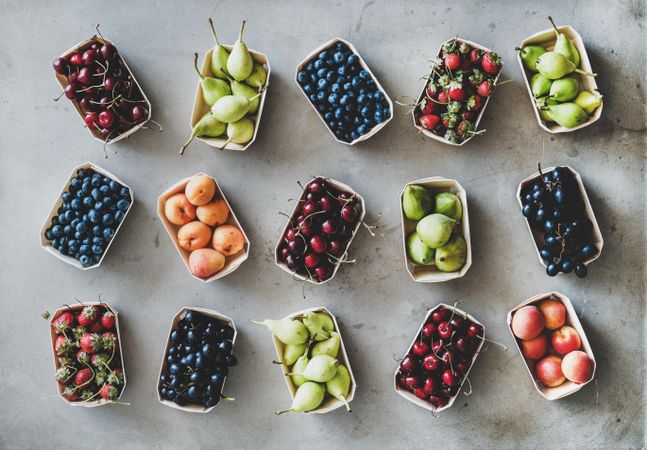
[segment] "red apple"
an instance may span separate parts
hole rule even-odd
[[[560,385],[565,381],[565,377],[562,371],[562,360],[560,357],[553,355],[549,355],[537,362],[535,369],[537,378],[544,387],[555,387]]]
[[[521,341],[521,348],[523,356],[529,359],[534,360],[539,359],[545,355],[548,348],[548,336],[544,334],[540,334],[539,336],[533,339],[529,340],[525,340]]]
[[[546,329],[554,330],[562,326],[565,322],[566,310],[564,306],[560,301],[554,300],[546,300],[539,302],[538,307],[544,316]]]
[[[541,312],[537,307],[529,305],[521,308],[516,311],[513,316],[511,325],[514,335],[520,339],[527,340],[535,338],[543,331],[545,323],[543,314]]]
[[[559,354],[564,355],[576,350],[579,350],[581,346],[581,340],[579,335],[575,329],[569,326],[564,326],[554,331],[553,330],[551,341],[553,347]]]
[[[574,351],[567,354],[563,359],[561,367],[564,374],[567,379],[576,383],[579,384],[585,383],[591,380],[593,376],[594,368],[593,360],[583,351]]]

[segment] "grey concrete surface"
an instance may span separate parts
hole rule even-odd
[[[364,2],[235,1],[167,2],[2,1],[0,12],[0,209],[3,213],[0,276],[2,303],[0,318],[0,448],[198,448],[458,448],[641,447],[645,445],[645,146],[645,3],[641,1],[447,2],[370,1]],[[488,133],[457,149],[418,136],[401,106],[390,124],[371,140],[351,148],[334,142],[293,82],[294,66],[312,49],[335,35],[352,40],[392,97],[418,94],[426,65],[442,41],[456,34],[497,50],[506,61],[503,78],[514,81],[498,88],[481,124]],[[219,152],[196,142],[183,158],[175,154],[187,135],[196,81],[191,65],[193,51],[205,52],[212,44],[206,17],[215,17],[222,41],[233,41],[242,18],[247,18],[246,42],[269,55],[273,69],[270,90],[258,140],[246,153]],[[324,304],[338,316],[359,386],[352,414],[274,416],[273,412],[290,402],[280,371],[272,363],[274,349],[268,332],[247,322],[249,318],[281,317],[299,308]],[[288,211],[302,181],[321,173],[349,184],[365,196],[371,221],[381,216],[377,238],[361,231],[350,249],[358,263],[343,267],[333,281],[322,287],[306,286],[303,300],[300,284],[273,265],[272,251],[285,219],[277,212]],[[58,91],[50,64],[55,55],[93,34],[96,22],[122,52],[152,102],[155,119],[164,125],[164,131],[143,130],[112,147],[116,153],[104,161],[101,144],[90,138],[68,101],[52,102]],[[56,396],[48,328],[40,313],[77,298],[92,300],[101,292],[120,312],[128,383],[123,400],[131,404],[89,410],[69,407]],[[492,345],[479,357],[471,377],[474,392],[437,418],[393,393],[392,373],[428,307],[460,299],[462,307],[485,323],[490,337],[508,346],[507,353]],[[546,165],[569,164],[582,173],[606,242],[601,258],[591,266],[588,280],[567,276],[549,279],[539,264],[513,195],[518,181],[534,171],[538,159]],[[537,127],[515,58],[514,46],[527,36],[546,27],[549,13],[561,24],[572,24],[583,36],[605,100],[604,116],[597,124],[575,133],[551,136]],[[171,316],[183,305],[208,306],[234,317],[241,333],[235,351],[240,361],[227,382],[226,393],[237,398],[206,415],[185,414],[158,404],[155,391],[156,377]],[[156,196],[174,181],[201,170],[216,175],[252,242],[250,259],[234,274],[207,285],[193,280],[184,267],[155,213]],[[118,175],[135,190],[136,203],[101,268],[86,273],[64,264],[38,248],[38,231],[71,167],[89,159]],[[549,403],[535,392],[505,324],[506,312],[527,297],[554,289],[571,296],[599,361],[596,381],[568,398]],[[464,279],[437,285],[414,284],[404,269],[398,195],[405,182],[432,174],[458,178],[468,192],[474,263]]]

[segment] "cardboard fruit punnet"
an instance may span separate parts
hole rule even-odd
[[[435,134],[430,130],[424,128],[418,123],[416,115],[418,111],[414,108],[412,115],[414,126],[426,136],[449,145],[458,146],[462,146],[474,137],[473,135],[459,143],[455,143]],[[493,92],[484,102],[474,122],[474,131],[479,131],[478,126],[486,108],[493,94]],[[479,49],[485,52],[489,52],[493,51],[489,49],[466,39],[457,38],[456,40],[461,43],[466,43],[474,48]],[[425,78],[425,83],[416,103],[419,104],[424,98],[427,85],[427,82]],[[437,57],[441,57],[443,45],[454,40],[453,38],[442,43],[437,54]],[[496,84],[502,72],[502,68],[494,79],[494,84]]]
[[[117,400],[121,398],[125,390],[126,384],[126,374],[123,357],[123,347],[121,343],[119,321],[117,311],[106,302],[99,301],[97,302],[89,302],[79,303],[63,307],[56,310],[51,317],[50,322],[50,331],[53,357],[55,369],[59,368],[56,354],[54,350],[55,343],[57,336],[52,325],[53,321],[60,316],[63,312],[70,311],[76,312],[86,306],[100,306],[105,308],[114,314],[115,322],[114,328],[118,343],[119,355],[121,362],[121,366],[123,373],[124,382]],[[104,399],[99,396],[97,399],[90,401],[81,401],[71,402],[62,395],[64,388],[61,384],[57,382],[58,393],[61,399],[71,406],[94,407],[112,403],[111,401]]]
[[[535,99],[530,86],[529,74],[533,74],[524,65],[519,52],[517,52],[517,59],[521,68],[532,106],[539,126],[546,131],[553,134],[571,132],[588,126],[597,121],[601,116],[604,102],[589,115],[589,119],[585,122],[573,128],[565,128],[555,123],[549,124],[544,123],[535,104]],[[566,35],[574,44],[580,55],[580,69],[586,72],[593,72],[587,52],[581,37],[570,25],[556,27],[560,30],[559,31]],[[530,45],[538,45],[544,47],[549,51],[553,49],[556,38],[554,30],[552,28],[539,32],[527,38],[520,44],[520,48]],[[598,89],[595,77],[586,76],[577,73],[572,74],[579,79],[581,87],[585,90],[593,92]]]
[[[279,250],[284,238],[285,234],[290,226],[291,219],[298,217],[297,210],[305,201],[306,191],[304,190],[294,208],[286,225],[283,229],[274,251],[275,257],[275,264],[286,272],[292,275],[296,279],[306,281],[315,284],[322,284],[328,282],[336,275],[341,263],[334,265],[331,276],[322,282],[311,279],[295,272],[288,268],[287,264],[280,259]],[[363,220],[366,211],[364,198],[356,192],[349,186],[340,182],[324,176],[316,176],[306,184],[306,186],[315,179],[322,178],[332,186],[340,191],[354,195],[358,199],[361,210],[358,216],[356,225],[353,231],[352,235],[347,244],[346,250],[343,255],[338,258],[343,261],[346,257],[351,244]]]
[[[159,378],[167,369],[168,363],[166,359],[171,345],[170,339],[170,335],[177,325],[187,312],[191,310],[216,319],[221,322],[223,326],[228,325],[234,329],[234,334],[231,340],[234,347],[236,341],[237,331],[233,321],[231,318],[217,311],[205,308],[184,306],[176,313],[172,320],[171,326],[168,334],[165,348],[158,376],[157,390],[157,394],[159,402],[166,406],[180,410],[193,413],[208,413],[218,405],[207,408],[203,406],[188,403],[184,406],[180,406],[173,402],[162,398],[159,392]],[[225,385],[227,376],[223,383],[223,390]]]
[[[468,207],[466,193],[462,186],[456,180],[439,177],[429,177],[410,182],[405,185],[400,195],[400,207],[402,227],[403,245],[406,268],[408,272],[414,281],[429,283],[442,282],[458,278],[463,277],[471,266],[472,262],[472,256]],[[459,271],[455,272],[443,272],[437,269],[433,261],[426,265],[419,265],[411,261],[408,256],[406,242],[408,235],[416,229],[417,221],[409,220],[404,214],[402,207],[402,196],[406,187],[411,185],[419,185],[424,187],[435,194],[439,192],[451,192],[455,194],[461,202],[463,210],[462,216],[457,226],[460,235],[465,239],[467,248],[467,255],[465,263]]]
[[[258,111],[252,115],[254,123],[254,131],[252,139],[247,143],[242,145],[231,142],[223,148],[229,150],[245,151],[255,141],[260,123],[266,97],[268,92],[271,70],[268,58],[265,54],[249,49],[251,55],[254,62],[263,65],[267,72],[267,78],[260,99]],[[201,83],[198,80],[191,119],[191,128],[193,128],[197,123],[211,108],[204,102]],[[220,147],[224,145],[227,140],[225,133],[224,137],[211,138],[211,137],[197,137],[195,138],[213,147]],[[207,76],[213,76],[210,69],[213,47],[205,55],[201,70],[202,75]],[[231,53],[233,45],[222,45]]]
[[[522,358],[535,388],[546,400],[555,400],[572,394],[578,391],[585,385],[592,381],[595,375],[596,363],[591,347],[571,301],[568,297],[556,291],[553,291],[548,293],[536,295],[513,308],[507,315],[507,323],[520,355]],[[536,378],[531,367],[531,363],[523,356],[521,348],[519,344],[519,340],[513,333],[511,325],[513,314],[519,309],[524,306],[534,304],[547,299],[559,300],[566,307],[566,316],[565,325],[569,325],[576,330],[580,337],[582,343],[580,350],[586,353],[593,360],[593,373],[590,380],[582,384],[575,383],[567,379],[564,383],[556,387],[543,387]],[[547,354],[551,354],[550,350]]]
[[[130,74],[134,83],[139,89],[142,94],[148,114],[145,120],[135,125],[127,131],[113,138],[107,139],[103,138],[97,129],[92,129],[86,126],[91,135],[96,139],[107,144],[111,144],[129,136],[141,128],[151,119],[152,113],[151,104],[140,85],[137,81],[132,71],[127,64],[120,51],[117,48],[117,53],[124,67]],[[60,55],[60,57],[64,57],[69,54],[87,49],[92,44],[96,42],[103,44],[110,43],[114,46],[114,43],[99,36],[95,36],[81,42]],[[64,75],[54,72],[57,81],[63,90],[69,83]],[[78,112],[85,127],[84,114],[78,102],[70,100],[70,102]]]
[[[158,197],[157,213],[174,245],[178,251],[187,268],[193,277],[201,281],[206,282],[214,281],[227,275],[234,271],[247,259],[249,254],[250,242],[235,214],[219,185],[216,178],[202,172],[199,172],[194,175],[183,179],[171,186]],[[206,279],[200,278],[194,275],[191,271],[188,263],[190,251],[185,250],[178,244],[177,233],[180,226],[172,224],[166,217],[164,212],[167,199],[174,194],[179,193],[183,193],[190,179],[198,175],[204,175],[214,179],[216,186],[216,192],[213,199],[220,197],[225,201],[229,210],[229,215],[226,224],[234,225],[240,230],[244,237],[245,243],[243,250],[237,254],[225,257],[225,265],[219,272]]]
[[[394,117],[393,104],[387,93],[355,47],[348,41],[339,37],[335,37],[313,50],[302,62],[297,65],[295,72],[295,81],[301,91],[315,111],[320,119],[336,141],[343,144],[352,146],[359,142],[366,140],[371,137],[384,127]],[[331,47],[338,42],[342,42],[347,45],[350,50],[357,56],[361,67],[369,73],[374,81],[376,86],[383,94],[391,112],[391,115],[379,124],[377,124],[367,133],[350,142],[346,142],[337,138],[313,103],[309,99],[307,94],[303,90],[297,79],[297,75],[307,63],[316,58],[318,54]]]
[[[128,214],[134,203],[134,194],[132,189],[122,181],[114,175],[106,170],[90,162],[86,162],[78,166],[74,167],[63,188],[60,192],[55,203],[49,213],[40,231],[40,243],[42,248],[59,259],[82,270],[87,270],[99,267],[103,261],[110,247],[114,241]],[[71,180],[76,176],[76,172],[80,169],[91,169],[98,173],[115,181],[128,189],[129,189],[131,200],[129,207],[125,212],[124,217],[117,227],[112,238],[108,243],[99,262],[91,266],[85,267],[81,265],[79,261],[72,257],[60,253],[52,247],[51,242],[45,236],[45,231],[50,226],[52,218],[57,215],[57,211],[62,204],[62,195],[69,187]]]
[[[585,205],[587,217],[593,223],[593,229],[592,233],[594,238],[594,244],[598,249],[598,253],[582,262],[587,265],[599,258],[601,254],[604,242],[600,229],[588,197],[584,184],[580,175],[576,170],[569,166],[561,166],[565,167],[573,173],[578,184],[581,195]],[[546,268],[546,264],[539,253],[541,244],[543,241],[543,233],[531,227],[530,222],[527,218],[524,218],[529,231],[532,237],[537,253],[538,258],[541,264]],[[516,197],[520,207],[523,207],[521,196],[521,191],[528,185],[539,179],[539,172],[526,178],[520,182],[516,193]],[[542,174],[547,174],[556,168],[554,167],[542,168]],[[563,272],[559,272],[558,275],[563,275]]]
[[[485,341],[485,326],[472,316],[457,308],[440,302],[436,307],[429,309],[425,317],[407,350],[404,354],[403,357],[410,353],[412,346],[421,335],[423,327],[429,320],[433,312],[441,308],[455,311],[455,313],[465,317],[472,322],[481,326],[483,331],[482,338],[475,350],[469,369],[463,378],[456,395],[450,398],[448,402],[445,406],[436,409],[431,403],[416,396],[412,393],[398,384],[399,367],[395,369],[394,378],[394,386],[395,392],[416,405],[433,412],[441,412],[451,407],[461,392],[463,385],[467,379],[472,368],[478,356]]]
[[[353,400],[357,386],[344,344],[342,334],[340,330],[335,316],[329,310],[322,306],[305,309],[294,313],[285,317],[285,319],[291,319],[296,318],[308,312],[322,312],[327,314],[332,318],[336,331],[340,337],[340,346],[337,359],[348,369],[351,381],[347,398],[348,404]],[[343,402],[326,393],[323,403],[317,408],[307,413],[324,414],[344,406]],[[285,344],[273,335],[272,336],[277,355],[278,361],[282,361]],[[292,399],[294,398],[297,389],[293,384],[290,376],[284,376],[285,381]],[[289,368],[281,362],[280,367],[283,374],[289,373]]]

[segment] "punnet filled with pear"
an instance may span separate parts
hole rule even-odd
[[[213,22],[210,18],[209,21],[216,45],[211,52],[208,66],[201,71],[198,66],[198,53],[194,53],[194,67],[199,79],[199,96],[196,100],[196,108],[204,112],[198,120],[192,124],[192,131],[188,141],[179,149],[182,155],[196,137],[206,139],[219,138],[221,142],[217,145],[220,150],[227,148],[243,150],[254,139],[262,108],[262,102],[268,82],[268,66],[261,61],[266,61],[264,56],[249,50],[243,39],[245,20],[241,25],[238,38],[233,46],[227,46],[220,43]],[[233,148],[231,144],[238,144]]]
[[[277,415],[289,412],[328,412],[343,404],[350,413],[350,402],[354,396],[355,385],[341,337],[334,318],[323,308],[315,308],[278,320],[251,321],[253,323],[263,325],[272,332],[280,361],[289,388],[293,398],[290,407],[276,412]]]

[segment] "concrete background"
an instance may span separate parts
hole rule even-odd
[[[645,5],[643,1],[533,2],[331,2],[176,2],[115,0],[111,2],[71,1],[1,1],[0,54],[0,209],[3,213],[0,277],[2,297],[0,353],[0,448],[121,447],[325,448],[634,447],[645,446],[645,145]],[[351,148],[334,142],[293,82],[294,66],[316,46],[336,35],[352,40],[392,97],[418,94],[427,62],[442,41],[456,34],[497,50],[506,62],[502,79],[515,80],[497,89],[481,124],[487,133],[459,149],[418,136],[403,108],[398,106],[394,120],[373,139]],[[242,17],[247,19],[246,42],[269,55],[273,70],[268,100],[257,142],[245,153],[218,152],[197,141],[183,158],[175,154],[189,132],[188,124],[197,80],[191,66],[193,51],[205,52],[212,44],[206,17],[215,18],[223,42],[234,40]],[[272,250],[286,219],[277,213],[289,210],[302,182],[317,173],[345,181],[366,197],[369,221],[382,216],[376,239],[361,231],[350,249],[358,264],[343,267],[333,281],[323,287],[306,286],[304,301],[299,283],[273,265]],[[58,93],[50,62],[57,54],[93,34],[96,22],[122,52],[152,102],[155,119],[164,125],[164,132],[141,131],[111,148],[116,152],[104,161],[101,144],[90,138],[69,101],[51,102]],[[327,415],[273,415],[290,402],[280,371],[271,364],[275,352],[268,332],[247,322],[249,318],[281,317],[305,306],[326,305],[337,315],[359,386],[351,415],[340,410]],[[88,409],[67,407],[56,395],[48,327],[38,314],[78,298],[92,300],[105,290],[105,297],[120,311],[128,384],[123,400],[131,405]],[[471,374],[474,391],[437,419],[392,392],[392,374],[428,307],[459,299],[463,308],[486,324],[488,336],[509,346],[507,353],[492,345],[480,358]],[[581,171],[606,242],[603,253],[584,281],[571,276],[548,279],[539,263],[514,197],[517,182],[534,171],[538,159],[546,165],[568,164]],[[513,49],[527,35],[548,27],[548,13],[560,24],[572,24],[583,36],[605,100],[604,116],[596,125],[572,134],[550,136],[536,125]],[[206,415],[185,414],[158,404],[154,388],[171,316],[183,305],[209,306],[235,318],[240,332],[235,352],[241,363],[227,380],[226,393],[237,398]],[[250,258],[238,271],[215,283],[201,284],[190,277],[155,214],[155,197],[175,181],[200,170],[216,175],[252,242]],[[39,249],[37,232],[72,167],[89,159],[118,175],[134,189],[136,203],[101,268],[83,273]],[[506,312],[527,297],[554,289],[571,296],[599,361],[596,381],[565,400],[547,402],[535,392],[505,324]],[[404,269],[398,195],[406,181],[434,175],[458,178],[468,192],[474,263],[464,279],[437,285],[414,284]]]

